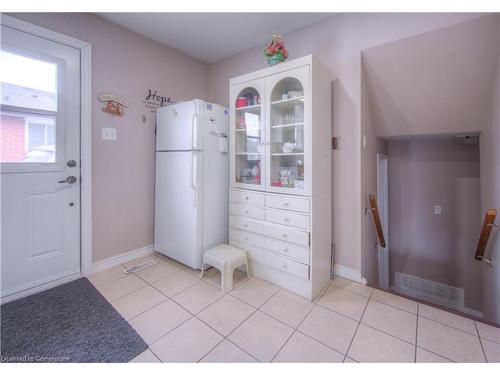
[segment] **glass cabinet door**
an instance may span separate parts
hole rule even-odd
[[[268,131],[268,148],[269,152],[268,169],[268,191],[285,192],[299,194],[308,194],[307,184],[309,179],[308,160],[308,145],[309,138],[308,133],[309,129],[308,118],[308,91],[304,83],[307,79],[308,68],[299,68],[294,71],[283,74],[278,77],[271,77],[268,82],[269,102]]]
[[[235,91],[235,95],[232,96],[233,100],[232,133],[233,146],[232,155],[232,180],[233,184],[243,187],[256,189],[260,190],[264,188],[263,182],[264,178],[263,172],[264,154],[263,138],[264,134],[262,127],[263,122],[262,116],[261,95],[258,89],[254,87],[244,87],[243,89]]]

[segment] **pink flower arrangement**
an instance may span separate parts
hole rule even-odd
[[[273,65],[278,62],[286,60],[288,57],[288,53],[286,49],[281,35],[275,34],[271,43],[265,48],[264,52],[270,64]]]

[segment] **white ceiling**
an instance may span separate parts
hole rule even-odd
[[[274,33],[286,34],[331,16],[335,13],[98,13],[98,15],[114,23],[168,46],[176,49],[205,62],[210,63],[234,54],[250,47],[268,43]]]

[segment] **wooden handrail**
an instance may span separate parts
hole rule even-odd
[[[374,195],[370,194],[369,196],[370,210],[372,214],[379,243],[380,246],[384,248],[386,247],[386,243],[384,237],[383,231],[378,209],[376,198]]]
[[[478,243],[476,250],[475,258],[476,260],[485,261],[488,263],[490,263],[489,259],[485,258],[484,253],[485,255],[486,248],[492,229],[495,224],[494,224],[497,213],[497,209],[488,209],[486,213]]]

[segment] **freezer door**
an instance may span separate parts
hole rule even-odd
[[[203,149],[202,144],[202,134],[200,131],[200,116],[199,109],[202,103],[200,100],[192,100],[192,101],[180,103],[160,108],[157,110],[156,151],[163,151],[190,150]]]
[[[155,217],[154,249],[184,264],[195,269],[200,267],[202,240],[201,222],[202,202],[203,198],[199,192],[202,191],[200,172],[200,168],[203,162],[203,152],[156,152]]]

